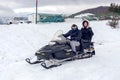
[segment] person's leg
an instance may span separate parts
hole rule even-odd
[[[81,44],[77,41],[70,41],[70,44],[73,51],[76,52],[76,46],[79,46]]]
[[[90,46],[90,41],[88,40],[83,40],[82,38],[81,42],[82,48],[85,49],[89,48]]]

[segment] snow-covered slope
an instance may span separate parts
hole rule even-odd
[[[30,57],[34,57],[34,54],[36,50],[37,50],[48,43],[52,38],[54,33],[58,30],[63,30],[64,33],[68,31],[73,23],[76,23],[81,29],[81,22],[68,22],[62,23],[40,24],[36,25],[32,24],[13,25],[5,26],[4,25],[0,26],[0,80],[114,80],[119,80],[120,70],[120,63],[119,65],[120,56],[119,51],[120,53],[120,29],[112,29],[108,26],[106,25],[107,21],[91,21],[90,24],[93,30],[95,35],[94,34],[93,41],[95,42],[95,46],[96,54],[94,57],[88,59],[72,61],[66,63],[61,66],[47,70],[41,67],[40,64],[34,65],[29,65],[29,64],[25,62],[25,58]]]

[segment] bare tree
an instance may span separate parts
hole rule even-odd
[[[115,16],[111,19],[112,20],[108,22],[110,27],[115,28],[119,27],[119,17]]]

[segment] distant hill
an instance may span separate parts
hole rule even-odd
[[[101,7],[93,8],[89,9],[78,12],[69,16],[69,18],[73,18],[75,16],[86,13],[90,13],[98,15],[101,14],[105,14],[109,13],[109,9],[108,11],[109,7],[107,6],[99,6]]]

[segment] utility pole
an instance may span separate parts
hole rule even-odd
[[[35,20],[35,24],[37,24],[37,20],[38,8],[38,0],[36,0],[36,13]]]

